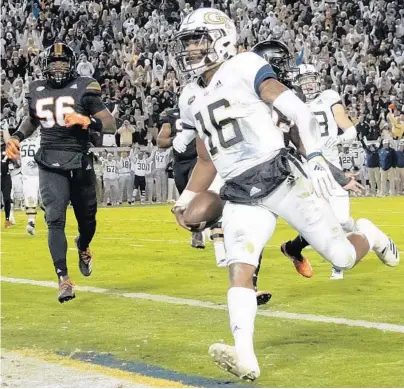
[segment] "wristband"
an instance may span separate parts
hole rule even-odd
[[[175,207],[181,206],[183,207],[188,205],[197,194],[197,193],[185,189],[178,199],[175,204]]]
[[[10,137],[16,139],[20,142],[21,142],[25,139],[25,135],[20,131],[17,131]]]

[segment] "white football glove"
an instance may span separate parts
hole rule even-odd
[[[324,197],[327,201],[332,194],[335,187],[335,181],[326,162],[321,154],[313,157],[308,160],[308,174],[313,186],[315,192],[318,197]]]
[[[172,145],[174,149],[175,150],[179,153],[182,153],[186,151],[187,145],[182,137],[181,137],[177,135],[173,140]]]

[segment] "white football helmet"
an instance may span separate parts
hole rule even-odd
[[[321,79],[319,74],[314,65],[308,64],[300,64],[299,67],[299,75],[297,76],[295,81],[302,90],[307,100],[310,101],[316,98],[320,94],[321,90]]]
[[[194,76],[198,76],[210,69],[213,68],[237,54],[237,31],[234,23],[224,12],[211,8],[200,8],[188,15],[183,21],[178,32],[175,36],[176,44],[176,58],[180,71]]]

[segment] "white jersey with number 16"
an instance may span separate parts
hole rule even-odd
[[[187,84],[180,97],[179,104],[184,131],[190,128],[195,129],[204,143],[221,178],[226,181],[240,175],[247,170],[275,157],[284,146],[283,132],[275,126],[272,120],[270,107],[260,98],[259,87],[263,80],[270,78],[276,78],[274,71],[263,58],[252,52],[245,52],[237,55],[222,64],[210,81],[208,86],[203,87],[198,80]]]

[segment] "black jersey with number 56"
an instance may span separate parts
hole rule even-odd
[[[90,77],[77,77],[62,88],[52,88],[46,80],[38,80],[31,83],[26,97],[29,105],[29,115],[40,125],[41,131],[41,148],[53,150],[80,151],[86,150],[89,146],[89,133],[78,126],[66,127],[64,119],[64,115],[74,111],[87,116],[93,115],[105,109],[105,107],[100,98],[101,92],[101,88],[98,82],[94,79]]]

